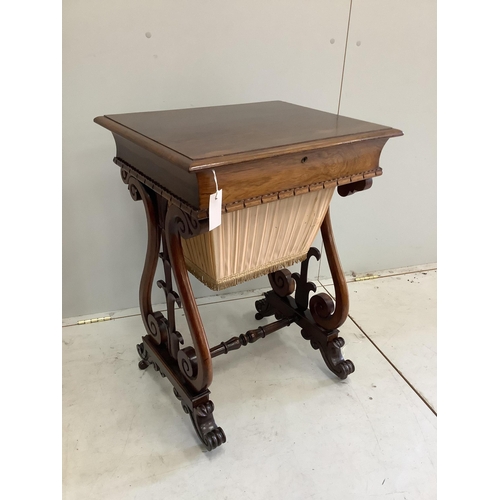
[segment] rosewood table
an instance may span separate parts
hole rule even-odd
[[[142,200],[146,211],[148,231],[146,258],[139,290],[140,309],[146,332],[137,348],[140,357],[139,368],[145,369],[150,365],[171,382],[175,394],[190,417],[197,433],[209,451],[226,442],[225,432],[215,423],[209,388],[213,377],[212,359],[249,344],[293,323],[300,327],[303,338],[319,351],[329,369],[343,380],[354,371],[354,364],[342,356],[343,341],[338,330],[348,315],[348,290],[333,238],[329,206],[335,188],[341,197],[371,188],[373,178],[382,174],[378,159],[388,138],[403,135],[400,130],[279,101],[248,104],[99,116],[94,121],[113,133],[117,149],[114,161],[121,169],[121,176],[134,200]],[[272,289],[256,302],[256,320],[274,315],[275,321],[210,347],[188,277],[188,271],[212,288],[218,290],[266,273]],[[320,228],[334,285],[335,301],[326,293],[308,296],[317,289],[307,278],[309,259],[320,259],[320,252],[310,245]],[[152,308],[151,294],[158,258],[162,262],[165,278],[156,284],[166,292],[167,317]],[[191,339],[176,329],[175,304],[184,309]],[[300,273],[290,273],[285,266],[302,261]]]

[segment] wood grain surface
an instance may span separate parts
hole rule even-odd
[[[293,196],[317,188],[323,188],[325,183],[341,179],[343,183],[380,175],[379,158],[383,147],[389,138],[403,135],[400,130],[389,127],[308,108],[280,101],[266,102],[164,111],[141,112],[97,117],[94,121],[112,132],[117,146],[116,162],[128,165],[197,211],[206,211],[210,194],[215,192],[214,171],[219,186],[223,191],[223,206],[243,207],[288,195]]]
[[[174,110],[132,113],[97,117],[96,122],[154,153],[158,154],[191,171],[206,168],[213,168],[233,162],[237,162],[324,147],[363,139],[401,135],[400,131],[389,127],[325,112],[280,101]]]

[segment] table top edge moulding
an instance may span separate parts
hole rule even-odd
[[[355,119],[281,101],[270,101],[266,102],[238,104],[182,109],[106,115],[95,118],[96,123],[167,159],[171,159],[175,164],[190,171],[209,169],[259,158],[263,158],[369,139],[395,137],[403,134],[400,130],[374,123]],[[214,129],[206,142],[202,137],[217,125],[217,119],[232,117],[235,127],[228,130]],[[244,148],[241,143],[232,148],[229,144],[242,132],[248,136],[248,127],[252,128],[253,142],[252,146],[248,145],[248,137],[243,138]],[[274,120],[268,126],[274,134],[281,132],[281,137],[270,137],[269,130],[258,130],[270,119]],[[191,121],[182,126],[178,119],[195,120],[203,118],[198,126],[194,127]],[[256,107],[262,110],[267,109],[268,116],[254,115],[250,111]],[[229,143],[217,144],[222,135],[226,135]],[[219,116],[220,110],[224,110],[224,117]],[[187,134],[189,139],[179,140]],[[211,147],[215,142],[217,147]]]
[[[202,218],[206,216],[209,196],[214,190],[212,168],[217,172],[219,185],[224,191],[224,211],[242,208],[251,203],[263,202],[293,189],[293,194],[302,193],[313,184],[323,183],[340,185],[382,174],[378,161],[383,146],[389,138],[402,135],[401,130],[278,101],[269,102],[102,116],[95,118],[95,122],[112,132],[117,146],[117,163],[138,170],[156,184],[158,188],[179,198]],[[264,170],[270,173],[263,180],[261,174]],[[227,190],[229,177],[232,187]],[[293,179],[288,175],[293,168]],[[261,172],[254,170],[257,164]]]

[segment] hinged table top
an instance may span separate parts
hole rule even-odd
[[[320,148],[374,138],[386,138],[402,135],[402,131],[389,127],[279,101],[265,102],[173,110],[107,115],[95,118],[97,123],[147,150],[167,159],[191,172],[256,159]]]
[[[117,146],[115,162],[127,171],[133,169],[133,175],[171,201],[201,217],[205,216],[210,194],[214,193],[217,185],[224,191],[223,211],[239,210],[246,207],[337,185],[348,184],[380,175],[379,158],[383,147],[389,138],[402,135],[401,130],[279,101],[162,111],[131,113],[96,117],[94,121],[112,132]]]

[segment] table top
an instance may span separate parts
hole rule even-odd
[[[256,159],[326,147],[374,138],[387,138],[402,135],[401,131],[393,128],[280,101],[265,102],[173,110],[107,115],[95,119],[96,123],[126,138],[138,146],[170,160],[191,172]]]

